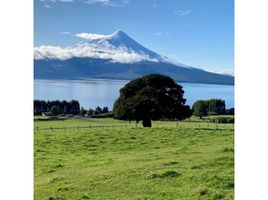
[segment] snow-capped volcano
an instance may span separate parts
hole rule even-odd
[[[35,59],[57,59],[64,60],[69,59],[73,57],[87,57],[105,59],[109,59],[113,62],[124,63],[133,63],[142,61],[146,60],[156,62],[169,62],[168,59],[144,47],[131,38],[125,33],[122,31],[117,31],[113,33],[113,34],[101,37],[97,39],[88,40],[75,45],[70,47],[64,48],[52,46],[42,46],[34,48],[34,55]]]
[[[234,77],[226,75],[213,73],[192,67],[173,61],[146,48],[131,38],[125,33],[122,31],[117,31],[110,35],[94,35],[94,39],[89,39],[76,45],[65,48],[54,46],[48,46],[44,45],[34,48],[34,78],[51,79],[104,78],[111,79],[132,79],[146,74],[157,73],[168,75],[180,82],[206,83],[223,84],[234,84]]]

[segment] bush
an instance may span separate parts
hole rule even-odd
[[[211,122],[218,123],[234,123],[234,117],[218,117],[210,119]]]
[[[234,115],[235,113],[235,109],[233,108],[229,108],[231,109],[226,109],[226,114],[229,115]]]
[[[114,114],[112,113],[107,113],[103,114],[93,115],[90,117],[95,118],[113,118],[114,116]]]

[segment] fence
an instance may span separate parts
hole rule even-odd
[[[38,126],[34,127],[34,131],[49,130],[61,130],[74,129],[78,129],[95,128],[123,128],[134,127],[138,127],[134,125],[90,125],[88,126],[74,126],[70,127],[72,126],[64,127],[51,127],[53,126],[46,128],[39,128]]]
[[[52,126],[44,128],[36,126],[34,127],[34,131],[39,131],[52,130],[50,131],[57,130],[61,130],[80,129],[101,128],[139,128],[143,126],[140,124],[125,124],[123,125],[95,125],[75,126],[58,126],[54,127]],[[229,124],[221,124],[205,122],[200,122],[196,123],[179,123],[170,124],[156,123],[151,127],[158,128],[175,128],[175,127],[179,129],[182,128],[203,128],[216,129],[223,128],[226,126],[231,125]]]

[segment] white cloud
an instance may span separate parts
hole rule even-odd
[[[81,38],[90,40],[103,38],[107,36],[105,35],[99,34],[85,33],[79,33],[75,34],[75,36]]]
[[[175,13],[174,14],[178,15],[179,16],[186,16],[190,14],[191,12],[191,10],[177,10],[173,12]]]
[[[152,7],[155,7],[153,8],[157,7],[157,4],[153,4]]]
[[[42,46],[34,48],[34,58],[37,59],[49,58],[52,59],[59,59],[64,60],[72,57],[71,53],[58,46],[48,46],[42,45]]]
[[[34,48],[34,59],[57,59],[64,60],[69,59],[73,57],[88,57],[93,58],[108,59],[112,61],[112,62],[125,63],[134,63],[139,62],[143,60],[149,60],[150,58],[146,55],[141,53],[137,53],[132,51],[127,51],[123,48],[115,50],[105,49],[101,51],[90,46],[82,46],[84,45],[67,48],[62,48],[58,46],[50,46],[42,45],[42,46]]]
[[[85,0],[84,3],[91,5],[97,4],[96,5],[108,6],[121,7],[125,6],[129,4],[129,0]]]
[[[156,36],[160,36],[164,33],[160,32],[155,33]]]
[[[40,0],[38,1],[43,2],[45,7],[48,8],[52,8],[51,3],[61,2],[64,3],[71,3],[75,1],[73,0]]]
[[[55,3],[59,2],[64,3],[69,3],[76,2],[83,3],[91,5],[95,5],[108,6],[119,7],[123,7],[129,5],[130,1],[128,0],[38,0],[40,1],[44,3],[45,3],[45,7],[52,7],[47,3]]]
[[[67,31],[64,31],[60,33],[67,35],[71,35],[71,33]]]
[[[232,75],[233,77],[234,73],[234,68],[232,67],[227,67],[229,68],[225,67],[195,67],[198,68],[214,73],[223,74]]]
[[[65,2],[70,3],[75,1],[73,0],[41,0],[39,1],[49,3],[50,2],[54,3],[59,2]]]

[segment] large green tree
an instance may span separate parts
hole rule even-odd
[[[115,101],[113,109],[114,117],[117,119],[142,121],[144,127],[151,127],[151,120],[164,119],[172,119],[181,120],[191,116],[191,111],[189,106],[185,105],[186,99],[183,98],[184,91],[180,85],[176,84],[174,80],[167,76],[162,75],[158,74],[152,74],[133,80],[128,83],[120,90],[120,94],[119,98]]]
[[[203,100],[199,100],[195,102],[192,107],[194,117],[195,116],[200,117],[201,120],[202,118],[202,117],[207,115],[207,109],[206,102]]]

